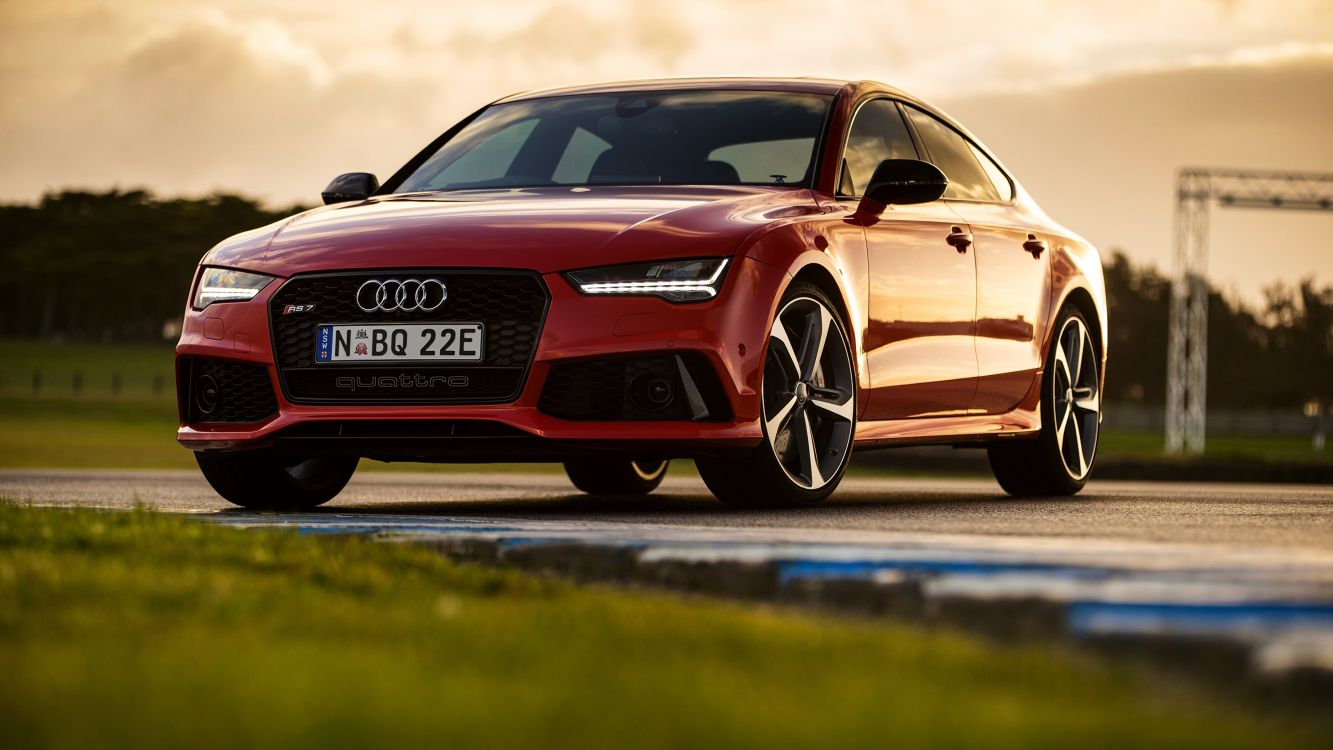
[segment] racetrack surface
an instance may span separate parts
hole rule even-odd
[[[1006,497],[992,480],[848,478],[829,501],[816,509],[738,512],[716,502],[693,472],[676,472],[653,496],[634,498],[593,498],[578,493],[561,474],[380,473],[361,471],[342,494],[319,511],[329,512],[627,524],[638,526],[821,530],[821,537],[858,536],[873,532],[1100,539],[1333,552],[1333,486],[1299,485],[1191,484],[1095,481],[1074,498],[1023,500]],[[161,510],[189,512],[223,511],[233,507],[218,497],[196,471],[5,470],[0,472],[0,496],[42,504],[126,508],[138,503]]]

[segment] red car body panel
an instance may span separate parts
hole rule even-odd
[[[856,202],[838,198],[833,187],[851,119],[861,104],[873,98],[894,98],[956,123],[913,97],[878,83],[813,80],[696,79],[621,83],[518,95],[502,101],[567,94],[690,88],[781,90],[835,95],[811,188],[726,186],[540,188],[396,194],[324,207],[224,240],[201,263],[279,277],[249,303],[217,303],[200,312],[187,307],[177,356],[218,358],[264,365],[277,395],[278,415],[259,424],[191,424],[182,399],[179,441],[195,450],[261,448],[284,429],[309,422],[371,420],[479,420],[506,424],[536,437],[562,441],[610,441],[686,455],[693,447],[748,448],[761,441],[759,386],[770,324],[784,289],[798,277],[819,284],[839,304],[856,351],[859,416],[855,440],[859,447],[924,442],[973,443],[994,437],[1030,434],[1039,429],[1040,382],[1056,313],[1072,299],[1101,333],[1098,347],[1104,365],[1107,319],[1099,256],[1091,245],[1049,219],[1015,181],[1016,197],[1006,204],[947,200],[913,206],[890,206],[879,218],[860,215]],[[288,277],[324,271],[425,268],[523,269],[540,273],[551,298],[530,371],[519,397],[505,404],[380,406],[293,404],[285,398],[275,369],[268,303]],[[550,417],[537,407],[551,364],[610,353],[698,351],[717,373],[732,412],[729,421],[575,422]],[[592,297],[581,295],[560,272],[661,259],[732,256],[721,293],[706,302],[676,305],[656,297]],[[954,228],[973,234],[972,252],[959,254],[945,240]],[[1047,251],[1036,254],[1023,249],[1027,241],[1044,241]]]

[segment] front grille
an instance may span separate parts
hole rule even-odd
[[[555,363],[549,371],[539,403],[539,409],[550,416],[573,421],[644,421],[669,420],[721,421],[730,418],[730,411],[715,372],[704,357],[697,353],[688,352],[680,354],[633,355]]]
[[[187,417],[190,424],[252,423],[263,421],[277,413],[278,406],[266,367],[262,365],[201,358],[189,358],[187,368]]]
[[[538,274],[520,271],[428,270],[385,271],[319,274],[292,277],[274,294],[269,304],[275,355],[281,385],[288,400],[297,403],[429,404],[501,403],[514,400],[520,393],[538,341],[550,297]],[[319,324],[440,322],[479,321],[485,325],[485,360],[478,364],[425,365],[418,363],[315,363],[315,329]],[[356,291],[367,279],[438,278],[448,286],[448,299],[435,311],[364,312],[356,302]],[[287,305],[315,305],[310,312],[282,314]]]

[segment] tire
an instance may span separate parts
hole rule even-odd
[[[569,478],[576,488],[590,495],[613,496],[646,495],[658,487],[665,477],[669,464],[667,460],[641,461],[608,458],[603,460],[584,460],[565,462],[564,467]]]
[[[1040,412],[1042,428],[1036,438],[998,442],[988,446],[989,463],[996,479],[1006,492],[1015,496],[1069,496],[1077,493],[1085,486],[1094,462],[1100,425],[1100,358],[1087,321],[1077,308],[1067,305],[1060,314],[1047,356],[1043,379]],[[1078,351],[1077,362],[1073,361],[1073,351]]]
[[[836,307],[818,287],[797,281],[785,292],[770,330],[761,388],[762,443],[744,459],[700,459],[695,462],[706,485],[719,500],[731,506],[745,508],[814,506],[829,496],[841,481],[850,456],[856,421],[856,377],[849,339]],[[806,345],[822,335],[823,347]]]
[[[205,478],[217,493],[233,504],[253,510],[308,510],[328,502],[344,488],[356,469],[359,459],[355,457],[316,458],[303,460],[270,455],[262,452],[246,453],[226,453],[196,452],[195,457]]]

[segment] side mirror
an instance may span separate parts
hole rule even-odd
[[[880,215],[887,205],[905,205],[932,202],[942,197],[948,185],[948,177],[933,164],[913,159],[890,159],[882,161],[873,173],[857,212],[869,215]]]
[[[325,204],[364,200],[374,193],[379,187],[379,182],[375,175],[362,172],[354,172],[340,175],[334,178],[323,191],[321,195]]]

